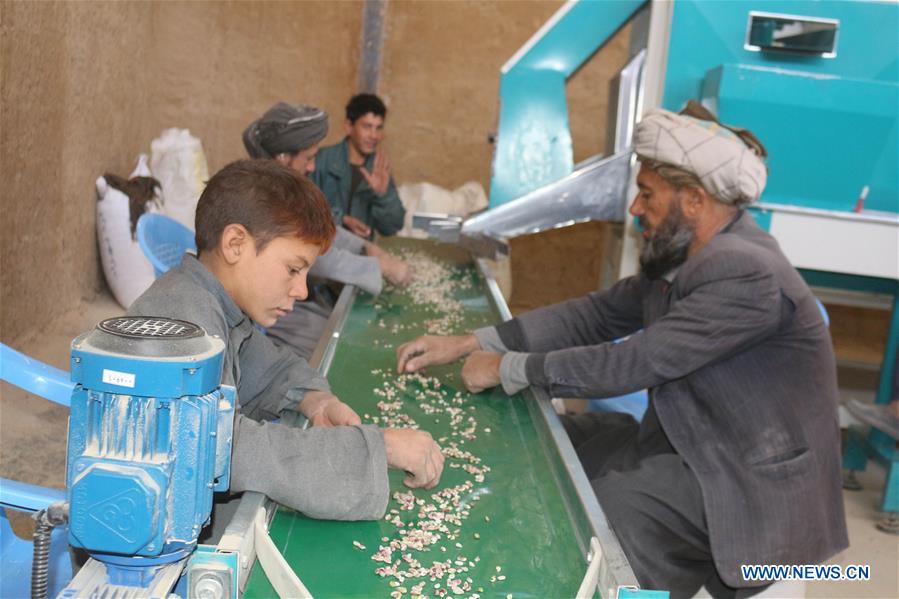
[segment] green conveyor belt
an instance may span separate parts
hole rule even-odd
[[[456,577],[473,580],[465,597],[477,592],[483,597],[573,597],[586,569],[552,464],[523,397],[508,398],[500,389],[472,396],[463,391],[458,364],[431,369],[427,374],[438,377],[449,397],[462,390],[464,417],[473,416],[477,423],[476,437],[460,447],[478,456],[491,468],[483,483],[477,483],[461,498],[470,515],[462,521],[457,539],[443,538],[428,550],[409,552],[424,565],[462,556],[475,565]],[[399,539],[398,528],[389,521],[361,522],[318,521],[281,507],[270,526],[271,537],[300,578],[315,597],[387,597],[398,589],[374,571],[385,564],[371,560],[384,538]],[[396,345],[425,332],[424,322],[435,315],[414,304],[404,291],[388,291],[376,299],[364,294],[358,296],[344,324],[328,377],[335,393],[355,408],[365,422],[378,415],[376,388],[393,376],[371,371],[394,372]],[[456,296],[466,306],[460,332],[500,320],[487,298],[487,291],[466,254],[452,248],[421,242],[413,246],[426,249],[454,264],[455,276],[472,284]],[[413,383],[403,397],[405,411],[436,438],[445,437],[442,446],[459,436],[452,436],[447,413],[426,415],[410,392],[418,385]],[[434,490],[415,490],[415,497],[431,502],[430,495],[442,488],[462,484],[475,477],[461,468],[449,467],[456,460],[449,458],[440,485]],[[250,578],[244,597],[274,597],[275,593],[258,562]],[[445,590],[447,579],[433,581],[427,577],[403,581],[404,589],[426,580],[423,595],[437,597],[435,581]],[[402,483],[402,473],[390,471],[391,492],[408,490]],[[417,510],[399,512],[407,524],[417,519]],[[401,323],[405,329],[394,334],[390,328]],[[400,508],[392,497],[387,510]],[[353,545],[354,540],[365,546],[364,550]],[[503,575],[505,580],[490,580]]]

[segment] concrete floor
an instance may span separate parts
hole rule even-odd
[[[0,384],[0,476],[63,489],[67,418],[67,409],[26,393],[5,383]],[[884,484],[884,472],[875,465],[858,477],[865,487],[861,492],[844,492],[851,547],[829,560],[830,565],[868,564],[871,570],[871,580],[867,582],[809,582],[806,586],[806,596],[820,598],[899,598],[899,537],[883,533],[875,528]],[[68,370],[69,343],[75,336],[89,329],[102,319],[123,314],[122,309],[107,295],[57,317],[42,331],[28,335],[18,341],[13,348],[54,366]],[[855,397],[870,399],[872,381],[877,379],[869,373],[840,370],[840,378],[844,398]]]

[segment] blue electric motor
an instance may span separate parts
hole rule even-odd
[[[110,585],[147,586],[158,567],[187,557],[196,546],[199,534],[209,520],[214,492],[228,489],[235,394],[233,388],[220,385],[225,343],[191,323],[168,318],[127,317],[104,320],[93,330],[76,338],[72,343],[71,370],[74,387],[68,433],[67,480],[70,508],[70,545],[87,550],[96,559],[105,563]]]

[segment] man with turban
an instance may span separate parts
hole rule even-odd
[[[397,350],[399,372],[414,372],[427,365],[467,358],[461,373],[466,385],[475,392],[500,384],[509,395],[531,384],[560,397],[611,397],[649,388],[650,405],[640,424],[626,414],[597,412],[562,419],[606,515],[642,587],[669,590],[673,597],[692,597],[703,585],[716,597],[750,596],[771,582],[743,579],[741,564],[816,564],[848,546],[842,499],[835,363],[829,333],[814,296],[772,237],[760,229],[744,208],[758,199],[766,183],[765,150],[750,132],[723,126],[699,105],[691,103],[683,115],[654,109],[636,126],[633,145],[641,164],[630,213],[639,219],[645,243],[640,256],[641,272],[602,292],[530,312],[500,325],[457,337],[420,337]]]
[[[305,359],[310,357],[321,335],[332,307],[329,289],[321,283],[323,279],[354,285],[376,296],[382,289],[382,277],[395,284],[406,284],[412,277],[407,264],[376,245],[338,226],[332,248],[317,260],[310,271],[310,299],[296,303],[294,311],[284,316],[273,326],[267,329],[267,333],[277,341],[291,347]],[[320,108],[279,102],[246,128],[243,134],[244,145],[252,158],[273,159],[308,176],[313,172],[320,143],[328,133],[328,115]]]

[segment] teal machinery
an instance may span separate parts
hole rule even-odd
[[[770,232],[819,297],[830,302],[893,309],[875,402],[889,402],[899,346],[899,147],[899,3],[884,1],[771,1],[747,0],[601,1],[568,1],[500,70],[500,109],[488,211],[465,221],[456,232],[459,242],[480,254],[495,255],[506,251],[508,238],[591,219],[624,222],[618,277],[637,271],[637,239],[626,213],[628,199],[635,194],[631,173],[635,162],[629,146],[633,125],[646,110],[659,106],[676,112],[690,99],[699,100],[723,121],[754,131],[768,148],[769,182],[759,204],[751,210],[761,226]],[[631,23],[630,61],[612,83],[606,153],[574,165],[565,82],[626,23]],[[868,456],[890,467],[895,443],[875,430],[867,446],[847,455],[846,468],[863,469]],[[883,502],[888,528],[899,533],[899,465],[893,464]],[[440,220],[422,225],[446,240],[454,223]]]
[[[95,329],[74,339],[71,352],[71,374],[75,387],[72,394],[67,453],[67,491],[70,546],[86,551],[90,558],[59,597],[97,596],[168,598],[174,590],[176,595],[209,598],[236,597],[236,557],[198,549],[198,536],[210,518],[214,492],[228,489],[235,394],[234,389],[220,384],[225,343],[188,322],[164,318],[124,317],[102,321]]]

